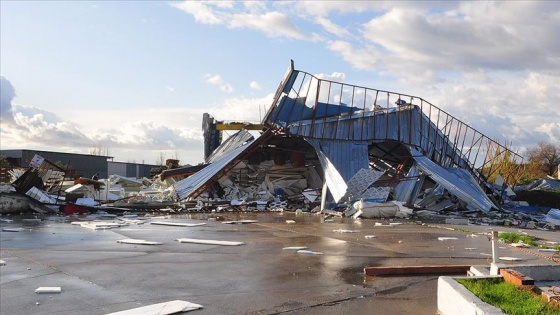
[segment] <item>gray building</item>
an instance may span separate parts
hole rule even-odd
[[[16,149],[12,150],[0,150],[0,155],[6,157],[13,167],[20,167],[27,168],[33,158],[36,154],[59,166],[63,169],[67,170],[66,175],[67,178],[74,178],[83,177],[90,178],[96,173],[98,173],[100,178],[104,178],[108,176],[108,160],[114,158],[109,156],[102,156],[86,154],[68,153],[47,151],[20,149]]]
[[[151,172],[153,169],[160,170],[162,166],[146,164],[142,164],[122,162],[114,162],[112,156],[103,156],[86,154],[68,153],[35,150],[19,149],[13,150],[0,150],[0,156],[4,156],[10,162],[13,167],[20,167],[27,168],[35,155],[36,154],[59,166],[63,169],[67,170],[66,175],[67,178],[74,178],[82,177],[91,178],[94,174],[98,173],[100,178],[106,178],[111,175],[118,175],[126,177],[141,178],[145,177],[152,178]]]
[[[141,178],[145,177],[150,178],[154,175],[151,172],[153,168],[158,174],[161,170],[162,166],[155,165],[141,164],[134,163],[120,162],[108,161],[108,175],[118,175],[126,177]]]

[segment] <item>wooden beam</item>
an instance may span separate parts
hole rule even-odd
[[[471,265],[446,265],[442,266],[402,266],[394,267],[396,266],[388,267],[365,267],[364,270],[365,275],[369,276],[390,275],[400,275],[423,274],[454,274],[465,273],[470,269]]]

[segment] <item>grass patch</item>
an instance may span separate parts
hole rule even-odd
[[[499,239],[500,239],[507,243],[517,243],[521,241],[526,244],[532,246],[537,246],[536,239],[538,238],[526,235],[520,235],[516,233],[512,232],[505,232],[499,234]]]
[[[529,292],[510,283],[505,282],[499,278],[493,278],[491,279],[458,279],[456,280],[483,301],[501,309],[507,314],[514,315],[556,315],[560,314],[560,308],[554,306]]]

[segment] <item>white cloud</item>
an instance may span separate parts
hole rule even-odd
[[[139,162],[143,160],[147,163],[155,163],[160,152],[167,152],[170,157],[174,155],[181,155],[184,163],[199,163],[203,157],[199,153],[202,143],[202,132],[200,127],[200,119],[203,110],[179,113],[175,113],[171,110],[154,109],[153,111],[132,112],[126,109],[110,111],[95,111],[89,112],[81,110],[75,115],[69,112],[70,116],[81,117],[80,125],[62,119],[53,113],[33,107],[12,104],[14,123],[10,128],[1,128],[2,148],[22,149],[22,148],[87,154],[92,146],[107,149],[110,155],[118,154],[115,161],[135,161]],[[154,121],[165,121],[165,125],[159,124]],[[150,117],[153,121],[143,121],[146,117]]]
[[[175,90],[175,88],[171,86],[166,86],[166,90],[170,92],[174,92]]]
[[[248,14],[244,13],[240,14],[234,14],[230,16],[231,19],[228,23],[228,27],[233,28],[248,28],[258,30],[266,34],[271,37],[283,37],[297,39],[305,39],[306,37],[293,23],[292,25],[290,18],[285,14],[278,12],[269,12],[262,14]]]
[[[340,82],[344,81],[344,80],[346,76],[344,73],[338,72],[334,72],[331,74],[322,74],[324,73],[316,74],[315,76],[320,79],[325,80],[335,81]]]
[[[339,37],[343,37],[350,36],[350,32],[345,28],[339,25],[337,25],[331,21],[323,17],[315,17],[315,22],[320,25],[328,32]]]
[[[262,89],[259,83],[255,81],[251,81],[249,85],[251,89],[257,90],[261,90]]]
[[[229,121],[234,120],[239,121],[260,122],[265,115],[272,101],[274,94],[270,94],[261,98],[230,98],[225,100],[223,104],[213,107],[208,111],[218,120],[227,120]]]
[[[197,22],[205,24],[222,24],[223,22],[222,18],[217,14],[214,13],[211,7],[202,2],[196,1],[185,1],[183,2],[170,4],[173,6],[186,12],[190,14],[194,17]]]
[[[245,2],[230,2],[226,6],[220,1],[201,3],[203,2],[185,1],[184,2],[171,4],[176,8],[180,9],[193,16],[198,23],[207,24],[225,24],[229,28],[245,28],[259,31],[271,37],[284,37],[292,39],[311,39],[314,37],[305,35],[297,26],[293,24],[289,15],[278,11],[262,12],[267,7],[260,4],[248,4]]]
[[[232,86],[228,83],[224,82],[220,75],[216,75],[206,74],[204,77],[206,82],[212,85],[218,86],[219,87],[221,91],[228,93],[232,93],[234,90]]]

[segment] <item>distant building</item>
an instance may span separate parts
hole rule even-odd
[[[134,178],[150,177],[150,169],[159,166],[133,163],[116,162],[112,161],[114,157],[96,155],[58,152],[36,150],[18,149],[12,150],[0,150],[0,155],[5,157],[14,168],[20,167],[25,168],[29,167],[30,162],[36,154],[59,166],[66,171],[66,178],[74,178],[82,177],[91,178],[94,174],[98,173],[100,178],[105,178],[114,174],[127,177],[136,177]]]
[[[167,169],[165,166],[154,165],[142,164],[123,162],[118,162],[108,161],[108,175],[118,175],[126,177],[141,178],[145,177],[150,179],[154,174],[151,173],[152,169],[156,168],[159,170],[160,168]]]

